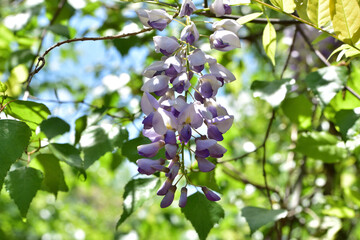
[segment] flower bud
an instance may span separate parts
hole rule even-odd
[[[221,198],[216,194],[212,191],[210,190],[206,187],[202,187],[202,191],[203,191],[207,199],[211,201],[219,201]]]
[[[223,20],[215,22],[214,22],[212,26],[214,30],[222,30],[220,29],[228,30],[234,33],[235,34],[237,34],[239,30],[242,26],[236,21],[232,19],[223,19]]]
[[[161,96],[165,94],[168,89],[169,79],[170,78],[164,75],[160,75],[152,78],[145,82],[141,89],[142,91],[149,92],[154,92],[156,95]]]
[[[187,26],[182,30],[181,35],[181,40],[186,42],[192,45],[193,43],[199,39],[199,33],[194,23],[192,21],[191,24]]]
[[[150,158],[156,156],[156,155],[161,148],[165,145],[164,141],[160,140],[162,141],[155,142],[148,144],[139,145],[137,148],[139,155]]]
[[[206,62],[205,54],[200,49],[196,49],[193,53],[188,56],[189,63],[191,68],[192,69],[196,72],[201,72],[204,68],[204,66]]]
[[[149,175],[153,174],[157,171],[162,171],[165,167],[162,165],[166,162],[165,161],[164,159],[155,160],[149,159],[140,159],[136,161],[136,162],[138,166],[138,172],[144,174]]]
[[[159,36],[155,36],[153,37],[155,48],[155,52],[164,54],[165,56],[169,56],[177,50],[180,46],[176,38],[174,37]]]
[[[165,208],[169,206],[170,206],[174,199],[174,195],[177,188],[176,186],[171,186],[169,190],[167,192],[165,196],[161,202],[160,206],[161,208]]]
[[[172,185],[173,180],[167,179],[166,180],[160,188],[157,193],[157,195],[162,196],[166,194]]]
[[[172,18],[165,10],[161,9],[149,10],[140,9],[136,11],[136,12],[140,20],[143,24],[144,26],[149,27],[162,31],[172,19]]]
[[[212,12],[218,17],[222,16],[226,14],[231,14],[231,7],[227,4],[230,2],[226,1],[220,0],[215,0],[210,6],[210,11]]]
[[[198,10],[197,9],[192,1],[193,0],[183,0],[183,2],[180,10],[179,17],[181,18],[185,16],[190,16],[193,12],[194,11]]]
[[[183,208],[184,207],[186,206],[187,200],[187,189],[186,187],[182,187],[181,192],[181,193],[179,201],[179,207]]]
[[[212,171],[215,167],[215,165],[206,159],[205,158],[197,157],[196,158],[196,159],[198,163],[199,170],[202,172],[208,172]]]

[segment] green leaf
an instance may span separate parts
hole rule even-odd
[[[320,27],[324,26],[328,24],[330,20],[329,1],[330,0],[312,0],[307,2],[307,14],[309,18],[309,20],[317,26]]]
[[[36,156],[36,160],[39,162],[42,167],[44,174],[44,180],[43,180],[41,189],[49,192],[54,194],[56,198],[59,191],[66,192],[69,190],[67,185],[65,181],[63,172],[59,163],[59,159],[58,159],[52,154],[40,154]]]
[[[53,117],[43,121],[40,125],[40,128],[42,132],[44,132],[48,139],[50,139],[59,135],[61,135],[65,133],[70,131],[70,126],[68,123],[61,119],[57,117]]]
[[[280,105],[280,104],[284,99],[288,91],[289,83],[289,79],[284,79],[280,80],[276,80],[271,82],[267,81],[261,81],[257,80],[253,82],[251,86],[251,90],[253,90],[253,95],[254,97],[258,97],[268,102],[271,106],[276,107]]]
[[[81,169],[83,169],[83,162],[80,156],[80,151],[71,145],[69,144],[64,144],[53,143],[49,144],[49,146],[50,151],[60,160],[65,162],[69,165],[76,168]]]
[[[108,137],[104,130],[104,129],[99,126],[89,126],[83,133],[80,140],[80,144],[83,150],[84,154],[84,169],[87,169],[89,167],[97,160],[107,152],[112,151],[112,147]]]
[[[297,144],[295,150],[296,151],[305,155],[312,158],[321,160],[327,163],[333,163],[338,162],[343,159],[347,157],[347,152],[345,148],[338,146],[339,141],[336,137],[326,132],[313,132],[309,133],[303,133],[299,136]]]
[[[122,147],[124,143],[128,141],[129,135],[128,131],[124,127],[120,127],[119,130],[118,134],[112,139],[111,140],[113,145],[120,148]]]
[[[76,145],[80,140],[82,132],[86,129],[87,123],[87,115],[85,115],[83,116],[78,118],[75,122],[75,140],[74,145]]]
[[[206,239],[208,234],[215,224],[219,223],[220,219],[223,218],[225,214],[223,209],[218,203],[210,201],[202,194],[198,192],[188,197],[186,206],[180,210],[184,213],[185,217],[189,220],[195,229],[199,236],[200,240]]]
[[[22,120],[26,122],[32,130],[35,130],[37,126],[51,114],[49,110],[44,104],[28,101],[16,100],[16,101],[9,103],[5,109],[4,112],[9,115],[20,120]]]
[[[275,210],[271,210],[263,208],[253,207],[249,206],[242,209],[242,215],[246,220],[249,225],[251,232],[252,233],[253,233],[262,226],[267,224],[271,222],[274,222],[287,216],[287,211],[282,209]]]
[[[10,63],[12,67],[14,67],[20,64],[25,64],[29,61],[33,60],[35,57],[35,56],[30,49],[20,49],[22,50],[18,50],[11,53],[10,59]]]
[[[134,162],[135,163],[139,158],[143,158],[138,154],[137,150],[137,146],[150,143],[150,141],[146,138],[142,136],[139,137],[134,139],[133,139],[124,143],[122,147],[122,154],[126,157],[127,157],[130,162]]]
[[[220,192],[220,189],[215,179],[215,171],[207,172],[199,172],[201,171],[196,172],[192,171],[188,176],[191,182],[191,184],[198,186],[205,186],[209,188],[218,192]]]
[[[53,33],[58,35],[63,36],[66,38],[70,38],[70,33],[68,27],[65,26],[60,24],[55,24],[48,27],[49,32],[50,31],[53,32]]]
[[[264,29],[262,39],[263,47],[265,51],[265,52],[270,59],[273,65],[275,66],[275,61],[276,43],[276,32],[274,26],[269,22],[268,22]]]
[[[7,84],[5,84],[0,81],[0,92],[4,92],[2,93],[7,92],[5,91],[9,88],[5,85]]]
[[[28,145],[30,140],[31,132],[30,128],[24,123],[19,121],[13,120],[8,120],[0,120],[0,190],[1,190],[3,183],[5,177],[11,166],[22,154]]]
[[[279,8],[283,11],[287,13],[293,13],[295,9],[296,6],[294,0],[270,0],[273,5]]]
[[[300,18],[310,22],[310,20],[308,16],[307,10],[308,0],[297,0],[295,1],[296,7],[296,11],[300,17]]]
[[[343,206],[332,207],[328,209],[324,209],[322,210],[322,214],[332,216],[339,218],[354,218],[355,216],[355,211],[349,207]]]
[[[319,98],[322,104],[324,105],[328,104],[331,100],[343,87],[348,77],[347,72],[348,72],[346,67],[339,67],[331,66],[329,67],[322,68],[318,70],[307,75],[305,81],[308,86]]]
[[[333,26],[335,33],[339,38],[342,41],[351,45],[355,45],[360,38],[360,8],[358,0],[330,0],[329,9],[330,7],[330,15]]]
[[[156,178],[146,178],[142,179],[141,178],[137,179],[133,179],[126,184],[125,189],[123,196],[123,212],[118,222],[117,223],[116,228],[118,228],[127,218],[147,201],[158,186],[159,180]]]
[[[23,167],[9,172],[8,176],[5,180],[6,189],[8,190],[11,198],[12,198],[19,209],[22,217],[26,219],[27,212],[29,208],[30,204],[32,200],[35,196],[38,190],[40,189],[43,178],[42,172],[36,169],[27,167]]]
[[[335,116],[336,124],[339,127],[341,135],[344,140],[347,139],[347,134],[349,129],[354,125],[357,120],[359,120],[359,115],[354,112],[354,110],[347,109],[345,110],[341,110],[337,112]]]
[[[263,12],[257,12],[253,13],[243,16],[236,20],[240,25],[242,25],[251,21],[257,18],[263,14]]]
[[[306,129],[310,128],[312,124],[311,119],[312,121],[312,104],[308,98],[307,98],[303,95],[299,95],[299,96],[291,98],[287,98],[281,105],[281,107],[285,115],[294,123],[298,125],[302,129]]]

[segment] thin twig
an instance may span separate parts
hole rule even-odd
[[[315,49],[312,45],[312,44],[309,39],[306,35],[302,28],[299,26],[297,26],[297,28],[303,38],[312,51],[316,54],[321,61],[327,66],[331,66],[331,65],[319,50]]]
[[[120,34],[118,35],[99,37],[85,37],[70,39],[56,43],[45,51],[38,59],[37,65],[35,69],[29,74],[29,79],[28,77],[27,82],[26,88],[27,90],[29,86],[34,75],[40,71],[44,66],[46,62],[45,60],[45,56],[51,51],[56,48],[64,44],[81,41],[89,41],[108,40],[112,40],[126,37],[135,35],[153,30],[155,30],[152,28],[145,28],[141,30],[136,32]]]
[[[297,26],[294,31],[294,34],[292,39],[292,43],[290,47],[288,55],[283,69],[280,76],[280,79],[282,79],[285,71],[287,68],[290,61],[291,55],[295,45],[296,37],[298,30]]]

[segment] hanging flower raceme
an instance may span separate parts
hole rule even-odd
[[[138,152],[142,157],[137,162],[139,173],[149,175],[159,172],[163,172],[166,178],[156,195],[163,196],[160,206],[164,208],[170,206],[174,200],[176,190],[181,188],[179,207],[185,207],[187,202],[188,187],[192,182],[188,174],[195,168],[202,172],[212,172],[216,166],[213,159],[220,158],[225,154],[226,150],[219,142],[223,140],[223,134],[229,130],[233,122],[233,116],[229,115],[225,108],[216,102],[216,97],[220,88],[225,84],[235,80],[235,76],[214,58],[206,54],[196,46],[200,36],[195,24],[191,19],[191,14],[197,10],[192,0],[184,0],[179,13],[180,18],[186,17],[186,25],[181,32],[179,39],[173,36],[157,36],[153,37],[155,52],[163,54],[161,60],[153,63],[143,71],[144,83],[141,89],[144,93],[141,100],[141,108],[144,114],[142,134],[152,142],[138,146]],[[225,19],[213,24],[214,33],[209,37],[211,48],[223,51],[227,51],[240,47],[240,41],[237,35],[240,26],[236,21]],[[138,10],[137,14],[144,25],[162,31],[172,19],[164,10]],[[216,1],[209,8],[218,16],[232,13],[227,1]],[[206,197],[211,201],[217,201],[221,198],[206,186],[199,186]],[[189,156],[189,152],[192,157],[190,164],[185,161],[185,156]],[[165,154],[159,159],[159,154],[161,149],[165,150]]]

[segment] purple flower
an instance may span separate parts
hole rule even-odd
[[[215,76],[211,74],[206,74],[199,78],[199,82],[198,89],[203,98],[209,98],[214,97],[217,93],[218,89],[222,86],[221,82],[219,82]]]
[[[198,10],[197,9],[192,1],[193,0],[183,0],[183,2],[180,10],[179,17],[181,18],[185,16],[186,14],[186,16],[190,16],[193,12],[194,11]]]
[[[216,30],[222,30],[220,29],[228,30],[234,33],[235,34],[237,34],[239,30],[239,29],[243,26],[239,24],[239,23],[232,19],[222,19],[224,20],[214,22],[212,26],[213,29]]]
[[[186,187],[182,187],[181,189],[181,193],[179,203],[179,207],[183,208],[184,207],[186,206],[187,200],[187,189]]]
[[[236,48],[240,48],[240,40],[237,35],[230,31],[226,30],[216,30],[210,37],[210,47],[220,51],[228,51],[232,50]]]
[[[191,84],[190,83],[188,74],[185,72],[183,72],[177,76],[172,82],[174,90],[178,93],[183,93],[181,92],[186,91],[190,88]]]
[[[221,133],[215,125],[209,124],[208,126],[207,135],[208,133],[208,138],[218,141],[222,141],[223,139],[222,133]]]
[[[157,192],[157,195],[162,196],[166,194],[172,185],[173,180],[169,179],[166,179],[166,180]]]
[[[181,129],[180,134],[180,141],[186,143],[190,140],[192,131],[190,126],[191,125],[187,124]]]
[[[167,66],[164,61],[155,61],[155,62],[151,64],[151,65],[144,69],[142,75],[146,77],[151,78],[158,75],[162,75],[160,74],[167,69]]]
[[[167,173],[166,174],[166,175],[169,179],[173,181],[178,174],[180,168],[180,164],[178,160],[178,158],[176,158],[171,162],[173,162],[172,166],[168,168],[171,170]]]
[[[142,132],[143,136],[147,137],[149,139],[153,142],[158,142],[156,141],[162,140],[164,139],[163,135],[161,135],[155,132],[154,128],[146,129],[144,128]]]
[[[154,143],[140,145],[137,147],[138,153],[138,154],[143,156],[146,157],[150,158],[156,156],[156,155],[161,148],[164,147],[165,144],[164,141],[160,141],[156,142],[152,142]]]
[[[192,69],[196,72],[201,72],[204,68],[204,66],[206,62],[206,58],[204,53],[200,49],[196,49],[193,53],[188,56],[188,60],[191,68]]]
[[[168,88],[169,79],[170,78],[164,75],[160,75],[152,78],[145,82],[141,89],[142,91],[147,92],[153,92],[157,95],[160,96],[164,95]]]
[[[211,74],[215,75],[218,80],[223,81],[226,83],[232,82],[232,81],[236,80],[235,76],[226,68],[222,65],[218,63],[212,63],[214,64],[209,64],[209,70]]]
[[[199,33],[194,23],[192,21],[191,24],[187,26],[182,30],[181,35],[181,40],[186,42],[192,45],[193,43],[199,39]]]
[[[169,67],[165,70],[165,74],[170,77],[175,77],[180,73],[182,72],[184,68],[181,61],[179,57],[175,56],[171,56],[165,60],[165,64]]]
[[[225,0],[215,0],[210,6],[210,11],[212,12],[218,17],[222,16],[226,14],[231,14],[231,8],[228,4],[229,2]]]
[[[221,133],[223,133],[227,132],[230,128],[233,122],[234,117],[229,115],[225,115],[223,116],[218,116],[210,120],[207,120],[207,123],[210,124],[216,125],[216,126]]]
[[[149,175],[153,174],[157,171],[163,171],[167,172],[170,170],[162,165],[166,162],[165,161],[164,159],[154,160],[150,159],[146,159],[142,158],[144,159],[138,159],[136,162],[138,166],[138,169],[139,173]]]
[[[176,144],[166,144],[165,147],[165,154],[167,159],[172,159],[176,156],[178,148],[178,145]]]
[[[170,206],[173,201],[175,192],[177,188],[176,186],[171,186],[169,190],[167,192],[165,196],[161,202],[160,206],[161,208],[165,208],[169,206]]]
[[[216,194],[210,190],[206,187],[202,187],[202,191],[203,191],[207,199],[211,201],[219,201],[221,198]]]
[[[141,108],[143,112],[147,115],[156,111],[160,106],[160,105],[156,99],[156,98],[151,95],[150,93],[146,92],[144,92],[144,93],[141,100]]]
[[[227,151],[226,148],[225,148],[219,144],[217,144],[213,145],[213,146],[209,148],[210,156],[210,157],[219,158],[223,157],[224,153]]]
[[[162,31],[172,19],[172,18],[165,10],[161,9],[149,10],[140,9],[136,11],[136,12],[140,20],[143,24],[144,26],[149,27]]]
[[[198,163],[199,170],[202,172],[208,172],[212,171],[215,167],[215,165],[206,159],[205,158],[197,157],[196,159]]]
[[[159,36],[155,36],[153,37],[155,48],[155,52],[164,54],[165,56],[169,56],[177,50],[180,46],[176,38],[174,37]]]
[[[179,125],[190,124],[191,126],[192,127],[196,129],[200,127],[203,123],[203,119],[197,108],[199,104],[197,103],[190,103],[192,104],[187,104],[182,110],[179,115],[178,118]]]
[[[154,113],[153,122],[153,127],[156,133],[163,135],[167,132],[167,130],[177,129],[177,120],[173,115],[172,113],[161,108],[160,108]]]

